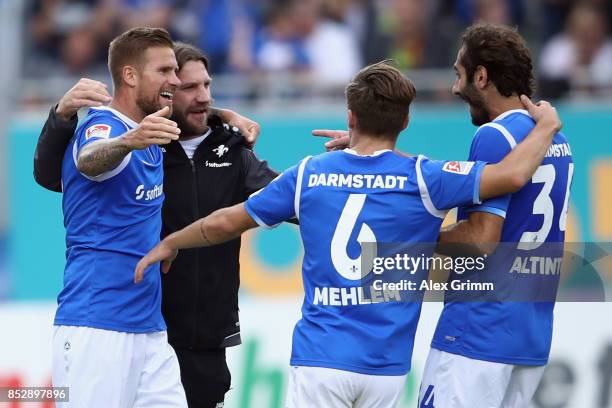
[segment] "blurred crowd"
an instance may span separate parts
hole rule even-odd
[[[211,60],[210,74],[235,74],[246,78],[263,73],[281,74],[298,73],[307,87],[323,91],[340,89],[361,66],[386,58],[394,58],[406,72],[421,69],[449,68],[454,62],[461,32],[469,24],[482,21],[515,25],[528,40],[536,61],[540,95],[547,97],[561,97],[576,91],[591,95],[612,93],[612,0],[257,0],[27,0],[25,22],[23,73],[27,78],[106,76],[106,54],[109,41],[119,33],[133,26],[165,26],[176,39],[190,42],[202,48]]]

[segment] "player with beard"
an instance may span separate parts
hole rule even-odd
[[[492,302],[461,301],[448,295],[433,338],[420,389],[420,407],[449,406],[468,408],[492,407],[515,408],[528,407],[542,377],[550,353],[553,325],[554,295],[541,300],[525,298],[517,299],[505,297],[500,292]],[[452,91],[468,103],[473,124],[479,127],[472,142],[468,160],[482,160],[491,163],[498,163],[526,137],[536,124],[518,99],[521,94],[532,96],[534,86],[531,56],[525,42],[515,29],[497,25],[477,24],[465,30],[454,67],[457,76]],[[485,201],[479,205],[458,208],[458,223],[441,230],[438,249],[443,253],[447,243],[472,243],[477,245],[482,253],[491,252],[499,242],[519,243],[511,258],[529,255],[525,250],[540,248],[561,257],[565,233],[568,205],[574,166],[569,142],[561,132],[553,136],[551,147],[530,182],[515,193]],[[507,275],[511,269],[504,257],[508,250],[504,246],[489,261],[481,276],[496,279],[502,274]],[[535,288],[548,288],[555,294],[559,275],[533,277],[530,282],[514,279],[512,284],[524,293]],[[452,272],[448,280],[471,278]]]
[[[249,195],[260,189],[278,175],[259,159],[244,143],[253,142],[259,129],[257,124],[231,111],[212,108],[211,78],[208,72],[208,60],[197,47],[177,42],[174,46],[180,84],[174,93],[172,118],[181,130],[179,137],[163,147],[164,177],[164,198],[162,210],[162,237],[178,230],[217,209],[244,201]],[[182,381],[190,407],[222,407],[225,394],[230,389],[231,377],[226,361],[226,347],[241,344],[238,312],[239,262],[240,239],[217,246],[181,252],[173,267],[173,275],[162,275],[162,313],[168,328],[168,340],[178,356]],[[40,136],[34,161],[35,177],[38,183],[50,190],[61,191],[61,182],[59,174],[62,158],[57,152],[66,150],[66,145],[77,125],[76,111],[82,106],[102,104],[107,96],[103,85],[94,80],[82,79],[61,99],[57,107],[53,108]],[[144,186],[134,193],[144,201],[150,196]],[[235,127],[241,128],[252,133],[244,137]],[[220,115],[237,127],[223,124]]]
[[[64,222],[66,229],[67,259],[64,274],[64,286],[58,297],[53,344],[53,386],[70,388],[69,402],[58,403],[58,407],[183,407],[187,405],[175,352],[168,343],[165,324],[161,312],[161,284],[159,274],[149,274],[144,285],[133,285],[132,271],[139,258],[158,242],[161,228],[160,214],[163,198],[163,175],[161,146],[177,139],[180,132],[175,122],[165,118],[171,114],[173,95],[180,82],[176,75],[177,64],[170,35],[164,29],[134,28],[117,37],[110,43],[108,60],[114,88],[114,95],[108,107],[91,108],[65,150],[62,169]]]

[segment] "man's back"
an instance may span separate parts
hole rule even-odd
[[[79,149],[93,141],[117,137],[138,125],[118,112],[109,108],[91,109],[67,148],[63,161],[62,178],[64,188],[63,203],[66,232],[67,260],[64,277],[64,287],[58,298],[59,304],[55,324],[92,327],[104,329],[131,332],[145,332],[166,330],[160,311],[161,291],[158,265],[154,267],[143,285],[134,285],[133,280],[133,270],[138,260],[150,247],[158,242],[161,226],[160,212],[163,199],[163,175],[161,150],[156,146],[132,151],[117,168],[94,178],[89,178],[80,173],[75,165]]]
[[[372,156],[361,156],[347,150],[304,159],[299,165],[288,170],[265,189],[250,198],[246,205],[247,210],[258,223],[270,226],[295,214],[300,219],[300,230],[304,246],[303,274],[305,294],[301,320],[295,327],[291,365],[327,367],[365,374],[388,375],[402,375],[409,371],[414,337],[421,307],[419,298],[409,301],[386,297],[382,291],[371,290],[362,279],[369,271],[361,271],[362,264],[360,243],[392,243],[435,242],[446,209],[458,204],[478,202],[479,176],[483,163],[464,163],[464,171],[449,171],[448,163],[431,161],[423,157],[406,158],[388,150],[377,152]],[[418,271],[417,276],[426,275],[426,271]]]

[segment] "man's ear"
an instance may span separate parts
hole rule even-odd
[[[138,81],[138,73],[135,67],[128,65],[123,67],[122,72],[122,78],[123,80],[126,84],[127,85],[131,87],[135,87],[137,85]]]
[[[357,125],[357,119],[356,117],[350,109],[347,112],[347,124],[349,129],[354,129]]]
[[[488,84],[488,73],[485,67],[480,65],[476,67],[476,69],[473,76],[473,82],[476,88],[480,90],[483,90]]]

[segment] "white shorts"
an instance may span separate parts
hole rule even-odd
[[[405,386],[406,375],[398,376],[369,375],[334,369],[319,367],[297,366],[291,366],[286,407],[291,408],[312,408],[316,407],[335,408],[394,408]]]
[[[523,366],[498,363],[468,358],[431,348],[424,371],[419,393],[419,407],[434,408],[527,408],[535,392],[544,372],[545,366]]]
[[[56,404],[57,408],[135,408],[146,407],[183,408],[187,407],[186,397],[180,380],[180,371],[176,354],[167,341],[166,331],[141,334],[120,332],[86,327],[64,326],[55,326],[53,342],[53,362],[52,379],[54,387],[69,387],[69,402]]]

